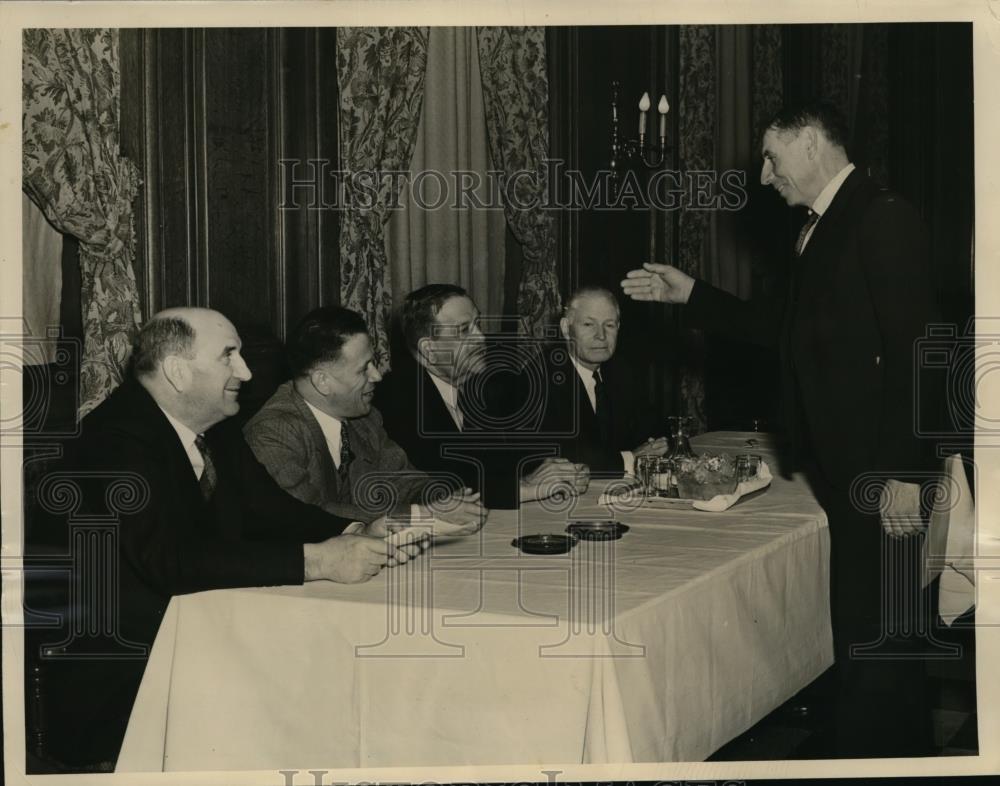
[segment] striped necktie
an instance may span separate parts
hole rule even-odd
[[[217,485],[217,474],[211,454],[211,451],[203,435],[197,435],[195,439],[195,445],[203,457],[204,465],[203,471],[199,480],[199,486],[203,497],[207,502],[211,499]]]
[[[801,229],[795,245],[795,254],[797,258],[803,253],[809,234],[820,218],[820,214],[810,210],[807,220]]]

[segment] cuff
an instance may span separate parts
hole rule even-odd
[[[627,475],[634,476],[635,472],[634,471],[635,457],[632,451],[621,451],[624,468],[624,473]]]

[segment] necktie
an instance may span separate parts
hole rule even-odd
[[[800,231],[795,246],[795,253],[796,257],[800,256],[803,252],[809,232],[813,228],[820,218],[820,214],[810,211],[807,220]]]
[[[195,439],[195,445],[203,457],[204,465],[203,471],[199,480],[199,486],[203,497],[207,502],[211,499],[217,484],[217,475],[210,449],[203,435],[198,435]]]
[[[599,369],[595,369],[593,373],[593,377],[595,381],[595,413],[602,442],[608,442],[610,433],[610,414],[609,410],[610,406],[607,396],[604,382]]]
[[[351,449],[348,429],[346,423],[342,422],[341,424],[340,443],[340,463],[338,469],[338,474],[339,480],[342,486],[348,482],[349,465],[353,458],[353,453]]]

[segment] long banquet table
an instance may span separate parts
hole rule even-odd
[[[615,510],[613,516],[631,528],[620,541],[580,543],[566,556],[526,556],[510,546],[516,535],[563,531],[568,519],[609,518],[609,510],[597,504],[602,483],[594,482],[585,497],[559,505],[528,504],[519,511],[492,511],[480,535],[440,543],[419,558],[359,586],[317,581],[303,586],[214,591],[173,597],[153,647],[118,763],[118,771],[234,770],[324,767],[700,761],[793,695],[833,663],[828,604],[829,541],[825,515],[803,480],[775,478],[770,488],[718,515],[681,508]],[[764,436],[721,432],[695,439],[696,450],[744,450],[747,436],[765,440],[753,451],[771,457]]]

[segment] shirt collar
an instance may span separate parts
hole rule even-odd
[[[303,398],[306,404],[316,419],[327,441],[339,445],[341,436],[342,422],[337,418],[322,411]]]
[[[599,371],[599,365],[596,370],[592,370],[581,365],[578,361],[576,357],[571,354],[570,358],[580,378],[586,383],[591,385],[596,383],[595,371]]]
[[[429,372],[428,374],[446,404],[453,409],[457,409],[458,390],[455,386],[443,379]]]
[[[854,163],[849,163],[844,167],[827,183],[814,202],[811,209],[813,213],[821,216],[826,212],[843,183],[855,168]]]
[[[167,419],[176,432],[185,450],[188,450],[194,443],[198,435],[188,427],[168,413],[167,411],[160,407],[161,411]]]

